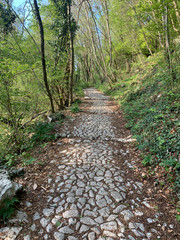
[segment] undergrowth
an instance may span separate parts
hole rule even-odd
[[[115,84],[112,89],[109,89],[108,84],[95,86],[102,91],[109,95],[119,102],[124,112],[127,122],[126,127],[131,129],[132,132],[138,143],[138,147],[143,154],[143,165],[152,167],[152,169],[159,165],[164,168],[167,176],[167,180],[174,190],[179,196],[180,186],[180,161],[179,157],[180,151],[180,122],[178,117],[180,108],[179,99],[179,90],[178,80],[180,75],[177,70],[176,81],[172,81],[167,68],[164,63],[161,62],[161,56],[154,56],[147,59],[143,66],[141,66],[141,71],[137,71],[135,67],[130,74],[126,74],[124,79]]]

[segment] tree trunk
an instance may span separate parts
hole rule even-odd
[[[107,78],[110,88],[112,88],[111,81],[110,77],[108,76],[106,66],[105,67],[104,55],[103,57],[101,46],[99,46],[100,48],[101,56],[103,63],[103,67],[101,64],[98,59],[97,54],[96,46],[95,43],[92,31],[90,25],[89,17],[86,4],[85,2],[85,9],[86,17],[88,25],[88,28],[92,44],[94,55],[97,63],[101,69],[105,77]],[[100,39],[98,34],[97,32],[98,37],[98,41],[100,41]],[[95,21],[94,17],[93,20]]]
[[[69,107],[72,103],[73,99],[73,90],[74,74],[74,42],[72,30],[71,24],[72,24],[71,7],[71,1],[69,1],[68,6],[68,18],[69,30],[70,46],[70,71],[69,88]]]
[[[53,114],[55,112],[54,107],[53,100],[50,90],[47,78],[46,64],[45,55],[44,37],[44,31],[42,22],[40,14],[39,9],[37,2],[37,0],[34,0],[35,13],[36,15],[39,26],[41,42],[41,58],[43,71],[43,75],[45,87],[50,101],[51,106],[51,110]]]
[[[180,26],[180,15],[178,10],[178,6],[175,0],[173,2],[173,3],[176,16],[179,26]]]

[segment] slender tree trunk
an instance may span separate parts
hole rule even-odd
[[[133,6],[133,9],[135,13],[137,20],[139,24],[140,28],[142,31],[144,37],[144,41],[145,41],[147,47],[150,54],[151,56],[152,54],[152,52],[148,42],[147,39],[146,35],[143,28],[143,24],[137,13],[135,6]]]
[[[164,13],[163,18],[164,26],[165,42],[165,50],[166,62],[167,60],[169,70],[172,77],[172,80],[175,80],[176,78],[175,72],[174,72],[172,64],[171,55],[170,42],[169,25],[168,7],[168,3],[167,3],[163,1],[164,9]]]
[[[40,31],[41,43],[41,56],[43,72],[44,82],[47,93],[50,101],[51,106],[51,110],[53,114],[55,112],[54,107],[53,99],[51,94],[47,78],[46,64],[45,55],[44,37],[44,31],[42,22],[41,17],[39,12],[39,8],[37,2],[37,0],[34,0],[34,4],[36,16],[38,21]]]
[[[108,38],[109,48],[110,59],[109,64],[109,65],[111,69],[112,61],[112,43],[110,31],[109,16],[109,11],[108,7],[107,0],[103,0],[103,1],[101,0],[102,7],[103,5],[104,7],[105,17],[106,21],[106,25]]]
[[[180,15],[178,10],[178,6],[175,0],[173,2],[173,4],[176,16],[179,26],[180,26]]]
[[[170,70],[171,68],[171,60],[170,45],[169,33],[168,18],[168,7],[166,3],[164,5],[164,13],[163,17],[164,25],[165,43],[165,51],[166,59],[168,63],[169,67]]]
[[[164,47],[162,41],[162,37],[160,32],[158,29],[158,36],[160,47],[163,48]],[[159,27],[158,20],[157,20],[155,12],[153,9],[154,8],[151,8],[153,17],[155,22],[159,29]],[[151,7],[152,5],[153,4],[151,0],[148,1],[150,5]],[[162,23],[161,26],[162,28]]]
[[[69,106],[70,106],[73,100],[73,90],[74,74],[74,42],[72,30],[71,24],[72,24],[71,7],[71,1],[69,1],[68,6],[68,18],[69,30],[70,46],[70,71],[69,88],[69,104],[68,102]]]
[[[111,81],[111,80],[108,75],[107,72],[107,70],[105,64],[103,55],[101,53],[101,57],[103,62],[103,67],[101,64],[98,59],[97,54],[96,46],[95,43],[92,31],[90,25],[90,23],[87,9],[86,2],[85,5],[85,10],[87,22],[88,24],[88,28],[91,39],[93,50],[95,58],[97,63],[101,69],[105,77],[107,78],[110,88],[112,88]],[[98,41],[100,41],[99,36],[98,34]],[[100,51],[102,51],[101,46],[100,47]]]

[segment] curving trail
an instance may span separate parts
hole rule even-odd
[[[61,130],[61,136],[65,136],[55,146],[52,153],[48,156],[49,162],[47,173],[34,191],[38,191],[39,194],[35,203],[26,202],[26,211],[21,219],[24,225],[17,238],[27,240],[31,239],[80,240],[156,240],[158,239],[167,240],[178,239],[175,225],[169,218],[168,221],[165,212],[157,211],[156,200],[152,198],[150,193],[151,187],[134,175],[133,170],[135,163],[131,149],[131,139],[127,130],[121,131],[125,128],[121,125],[117,111],[117,106],[114,105],[110,99],[91,87],[85,90],[85,98],[82,113],[78,114],[77,118],[70,120]],[[31,193],[32,200],[37,196]]]

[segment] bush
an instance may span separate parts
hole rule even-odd
[[[33,136],[32,134],[31,141],[31,142],[33,145],[37,143],[41,143],[51,141],[55,139],[54,129],[55,125],[55,123],[48,123],[44,122],[40,122],[36,124],[35,124],[32,130]]]

